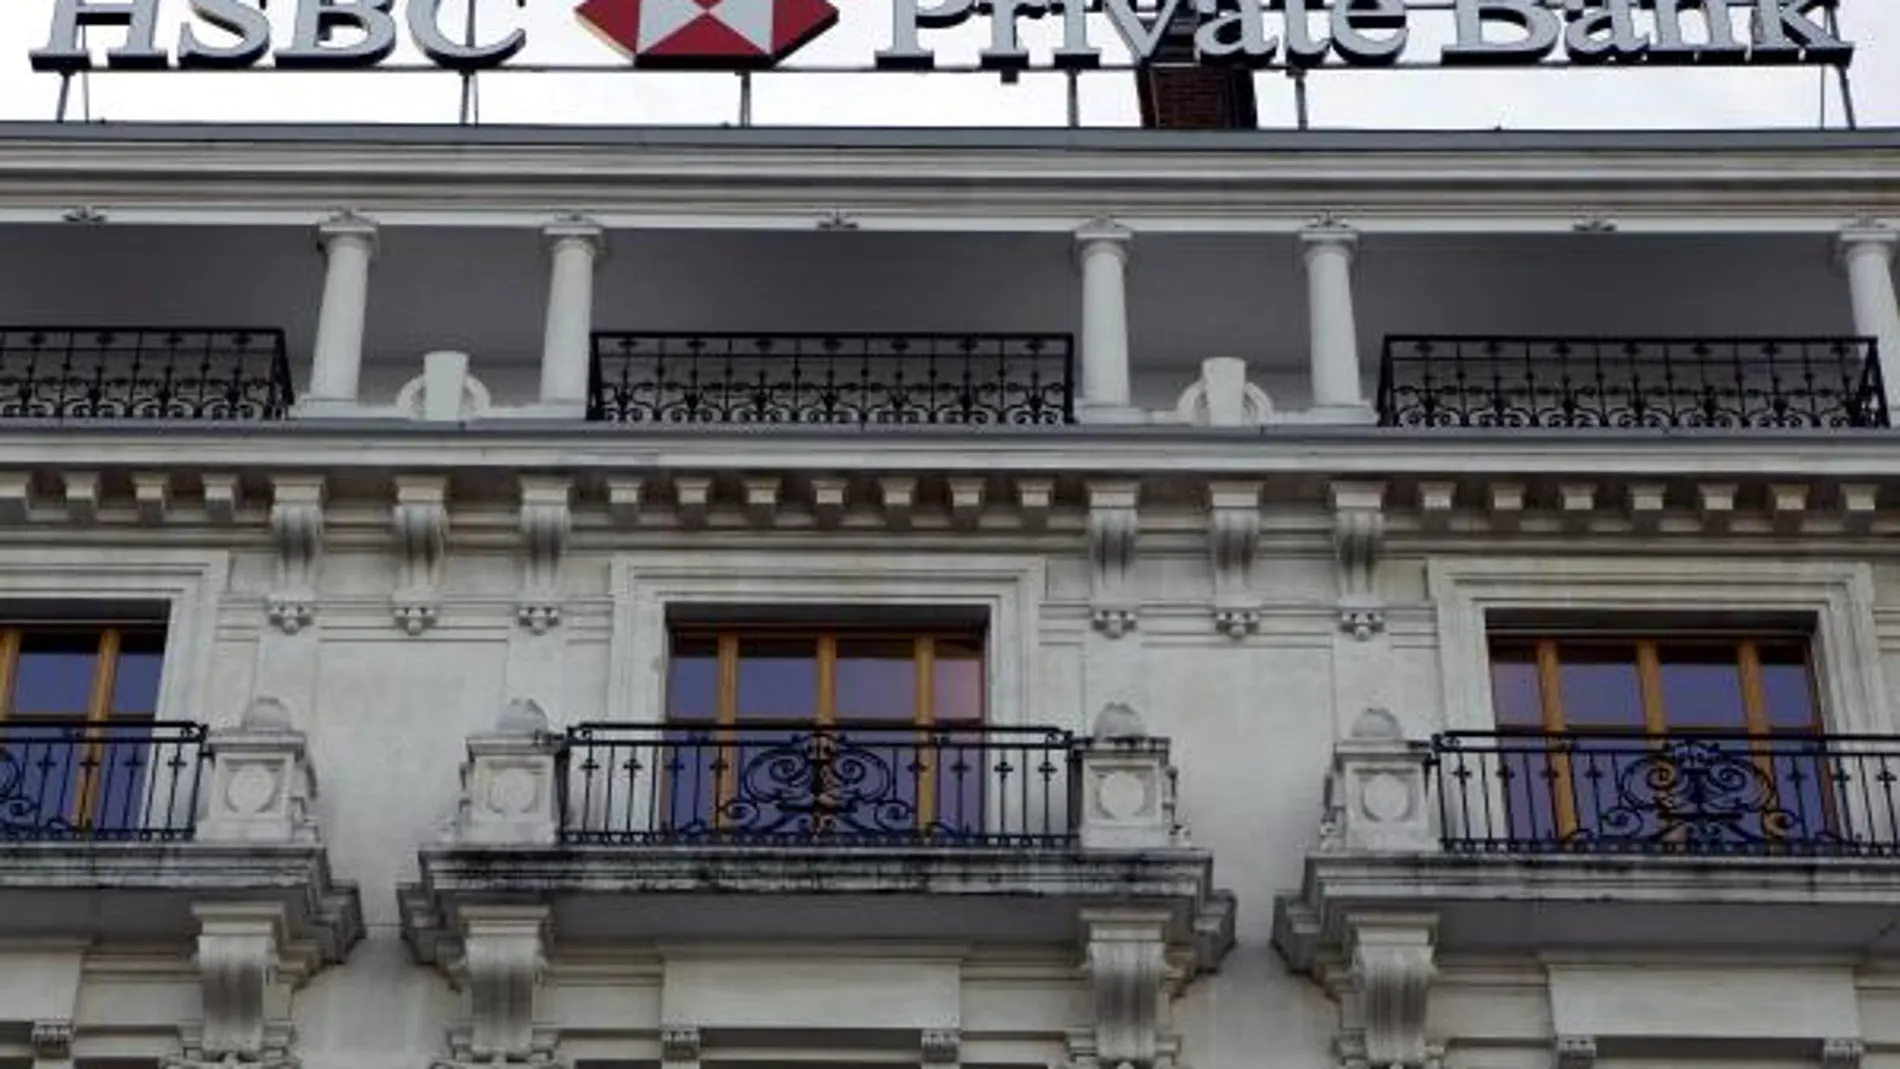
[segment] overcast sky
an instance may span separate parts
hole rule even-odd
[[[1318,73],[1310,81],[1314,125],[1342,127],[1652,127],[1813,126],[1821,115],[1822,76],[1814,68],[1706,70]],[[447,74],[109,74],[93,75],[87,101],[75,89],[74,117],[84,100],[94,120],[302,120],[454,122],[460,87]],[[760,76],[753,119],[760,124],[947,125],[1059,125],[1065,116],[1061,77],[1032,75],[1011,87],[988,75],[801,75]],[[737,80],[729,75],[503,73],[482,77],[482,119],[487,122],[606,123],[720,123],[736,121]],[[1900,0],[1843,0],[1843,31],[1860,48],[1852,72],[1861,125],[1900,127]],[[53,0],[0,0],[0,119],[50,119],[54,114],[59,79],[31,71],[26,54],[44,41]],[[617,58],[573,20],[573,0],[479,0],[484,35],[520,24],[530,31],[521,63],[613,63]],[[888,0],[834,0],[843,11],[841,25],[797,55],[793,64],[866,65],[888,36]],[[1085,124],[1126,125],[1136,121],[1130,76],[1103,71],[1082,79]],[[1263,125],[1291,126],[1294,98],[1284,75],[1259,75]],[[970,62],[985,32],[973,23],[965,32],[925,34],[945,62]],[[1418,13],[1413,20],[1419,54],[1430,56],[1448,26],[1441,14]],[[268,7],[285,40],[295,0],[271,0]],[[186,0],[164,0],[171,8],[160,39],[174,41]],[[1840,97],[1830,77],[1826,91],[1829,124],[1841,125]],[[1052,39],[1053,24],[1025,33],[1032,45]],[[1120,43],[1105,24],[1095,36],[1104,49]],[[117,31],[98,30],[100,44],[114,39]],[[417,60],[406,47],[399,59]]]

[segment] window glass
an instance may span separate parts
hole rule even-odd
[[[139,648],[149,644],[129,636],[116,664],[111,714],[136,717],[153,715],[157,708],[163,655],[162,648]]]
[[[917,642],[912,639],[866,639],[840,638],[837,642],[837,656],[835,674],[835,718],[842,720],[869,720],[907,723],[914,719],[918,704],[915,652]]]
[[[984,699],[986,687],[982,644],[980,640],[939,638],[936,643],[934,678],[933,711],[938,722],[958,722],[979,721],[984,718]]]
[[[99,643],[99,633],[50,631],[24,633],[15,674],[14,690],[11,712],[25,716],[41,715],[86,716],[90,710]]]
[[[675,636],[668,667],[667,701],[669,718],[682,721],[715,720],[719,711],[719,670],[717,640],[710,636]]]
[[[1737,645],[1668,644],[1659,647],[1663,722],[1673,728],[1710,728],[1742,731],[1748,728],[1747,706],[1745,701]]]
[[[1766,719],[1771,730],[1782,731],[1813,731],[1818,725],[1812,685],[1805,648],[1790,644],[1763,644],[1760,649],[1762,684]]]
[[[1543,725],[1541,690],[1535,648],[1531,646],[1501,645],[1492,652],[1492,684],[1494,709],[1500,726],[1537,728]]]
[[[819,676],[816,639],[804,637],[747,637],[739,642],[737,717],[741,719],[811,720],[818,718]]]
[[[1566,725],[1573,727],[1614,728],[1641,731],[1645,726],[1645,711],[1633,644],[1565,644],[1559,646],[1562,708]]]

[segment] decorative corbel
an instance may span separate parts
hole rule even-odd
[[[1661,528],[1667,505],[1667,483],[1631,483],[1627,489],[1627,516],[1633,528],[1642,533],[1653,533]]]
[[[324,532],[325,482],[321,476],[277,476],[273,481],[273,502],[268,521],[277,550],[276,585],[266,598],[266,612],[271,623],[286,634],[296,635],[313,621],[316,613],[316,584]]]
[[[442,477],[398,477],[393,515],[393,527],[400,559],[398,584],[391,604],[394,622],[411,636],[419,635],[437,622],[442,574],[445,562],[448,523],[447,480]]]
[[[953,525],[959,529],[970,530],[979,526],[985,502],[986,482],[982,477],[955,477],[948,480],[947,486],[949,509]]]
[[[0,523],[13,524],[24,524],[30,519],[33,505],[33,477],[28,471],[0,472]]]
[[[697,1069],[702,1056],[702,1036],[699,1028],[691,1026],[669,1026],[662,1029],[660,1039],[660,1056],[663,1069]]]
[[[706,524],[709,515],[713,482],[710,476],[678,476],[674,481],[678,520],[685,527],[696,528]]]
[[[1843,484],[1840,488],[1840,497],[1843,525],[1846,531],[1853,534],[1866,534],[1871,530],[1878,511],[1879,488],[1877,484],[1864,483],[1860,484]]]
[[[234,1062],[284,1069],[298,1065],[290,1050],[291,1026],[282,1015],[287,1001],[287,972],[297,973],[295,963],[285,961],[286,907],[279,903],[200,903],[191,909],[199,925],[197,956],[203,1013],[201,1021],[180,1028],[185,1057],[174,1063],[200,1068]]]
[[[912,516],[916,501],[917,480],[912,477],[886,477],[878,479],[885,520],[891,528],[899,530],[908,529],[912,522]]]
[[[556,1038],[535,1027],[536,1001],[547,966],[546,948],[550,909],[544,905],[469,905],[462,910],[461,956],[450,971],[465,989],[468,1020],[464,1034],[450,1039],[456,1061],[466,1066],[550,1062]]]
[[[1022,524],[1026,529],[1037,530],[1045,527],[1053,507],[1054,491],[1054,481],[1046,478],[1017,479],[1016,486],[1017,499]]]
[[[559,588],[559,567],[570,537],[572,523],[571,506],[572,481],[564,478],[523,478],[521,486],[520,519],[524,556],[522,593],[517,605],[517,620],[535,634],[540,636],[561,622],[562,610]]]
[[[69,1019],[42,1019],[33,1021],[31,1028],[30,1045],[35,1060],[41,1062],[65,1062],[71,1060],[74,1034],[73,1022]]]
[[[961,1046],[960,1031],[956,1029],[924,1029],[920,1038],[920,1062],[926,1066],[953,1067],[959,1063]]]
[[[636,525],[646,502],[646,485],[644,479],[637,476],[618,476],[607,479],[608,511],[614,522],[620,526],[631,527]]]
[[[221,524],[233,522],[236,516],[239,499],[239,480],[236,475],[228,473],[206,474],[202,478],[204,511],[210,521]]]
[[[1553,1069],[1592,1069],[1598,1058],[1597,1042],[1594,1036],[1578,1035],[1560,1035],[1555,1038]]]
[[[169,474],[161,472],[139,472],[132,476],[135,504],[141,523],[158,524],[165,520],[171,505],[171,486]]]
[[[1365,641],[1385,627],[1385,610],[1375,591],[1375,572],[1383,544],[1385,527],[1383,510],[1385,489],[1384,483],[1341,483],[1331,484],[1331,496],[1334,513],[1334,543],[1338,565],[1340,626],[1357,640]]]
[[[1823,1041],[1819,1059],[1822,1069],[1859,1069],[1865,1055],[1865,1043],[1857,1038],[1835,1038]]]
[[[766,476],[748,477],[741,480],[746,512],[751,522],[762,527],[772,527],[776,521],[781,508],[782,476]]]
[[[1726,532],[1735,513],[1737,486],[1732,483],[1704,483],[1697,486],[1698,511],[1706,528],[1713,532]]]
[[[1168,1069],[1172,1064],[1171,1052],[1175,1047],[1169,1024],[1169,971],[1166,938],[1168,914],[1153,910],[1105,910],[1085,912],[1082,918],[1086,933],[1086,972],[1093,991],[1094,1023],[1093,1059],[1100,1066],[1133,1069]]]
[[[1209,489],[1209,547],[1213,579],[1215,626],[1231,638],[1240,639],[1258,629],[1260,617],[1259,599],[1250,591],[1251,575],[1260,538],[1260,497],[1262,484],[1256,481],[1213,483]]]
[[[837,476],[828,475],[813,477],[810,482],[812,509],[818,527],[829,529],[841,523],[847,507],[849,486],[847,479]]]
[[[1138,519],[1139,486],[1133,482],[1091,482],[1088,487],[1089,512],[1087,526],[1092,576],[1091,625],[1113,640],[1136,628],[1140,598],[1133,585],[1139,524]]]
[[[1346,918],[1350,939],[1350,962],[1341,1004],[1341,1046],[1360,1054],[1367,1069],[1430,1069],[1438,1061],[1436,1048],[1428,1041],[1426,1030],[1430,990],[1437,973],[1434,957],[1435,917],[1429,914],[1353,915]]]
[[[71,471],[63,473],[63,479],[67,517],[73,523],[88,524],[96,521],[102,493],[100,473],[94,471]]]

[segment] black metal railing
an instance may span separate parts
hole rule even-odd
[[[1890,423],[1875,343],[1871,339],[1425,337],[1396,337],[1386,340],[1378,400],[1381,425],[1391,427],[1453,428],[1886,428]]]
[[[932,845],[1003,848],[1062,846],[1074,840],[1071,795],[1077,753],[1071,733],[1054,729],[973,725],[924,728],[889,724],[789,725],[782,722],[718,726],[591,724],[569,728],[563,758],[563,840],[572,843],[905,846]]]
[[[1645,854],[1804,856],[1900,856],[1900,737],[1789,735],[1680,734],[1661,736],[1456,732],[1433,739],[1432,758],[1444,846],[1450,851],[1468,853]]]
[[[294,399],[283,332],[269,329],[80,328],[0,327],[0,419],[108,420],[112,419],[270,421],[287,419]]]
[[[0,723],[0,842],[87,840],[182,840],[193,835],[202,772],[208,760],[205,727],[194,723],[138,721],[90,722],[79,719],[13,720]]]
[[[660,334],[602,333],[594,335],[588,419],[624,424],[887,425],[1056,425],[1074,422],[1073,339],[1065,335],[915,334]]]

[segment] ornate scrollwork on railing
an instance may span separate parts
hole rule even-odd
[[[1380,419],[1383,426],[1427,428],[1885,428],[1890,423],[1874,341],[1860,339],[1396,337],[1387,339],[1379,395]]]
[[[1892,855],[1900,852],[1900,739],[1850,736],[1762,735],[1615,736],[1574,733],[1456,733],[1437,736],[1432,747],[1445,847],[1456,851],[1725,855]]]
[[[623,424],[885,425],[1055,425],[1073,422],[1072,340],[1067,335],[809,334],[726,335],[601,333],[595,335],[588,419]]]
[[[202,724],[155,722],[94,722],[60,719],[0,723],[0,841],[121,840],[171,840],[189,838],[194,828],[206,733]]]
[[[1069,800],[1074,750],[1069,733],[1051,729],[1002,729],[974,724],[924,728],[888,725],[847,725],[801,728],[781,725],[685,726],[585,725],[570,730],[564,761],[566,788],[562,838],[572,842],[720,842],[774,844],[817,842],[854,845],[1030,845],[1068,842],[1073,836]]]
[[[286,419],[294,399],[283,334],[278,330],[134,328],[0,328],[0,419],[113,420],[163,420],[270,421]]]

